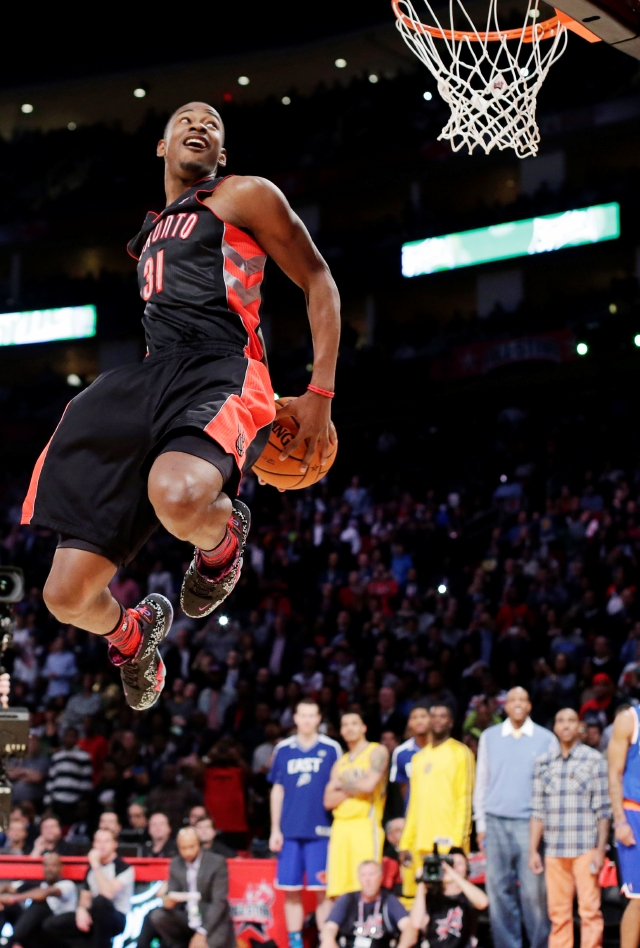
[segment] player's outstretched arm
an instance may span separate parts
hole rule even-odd
[[[389,762],[389,754],[387,750],[384,746],[380,745],[371,753],[370,766],[366,773],[361,777],[357,779],[353,779],[349,777],[342,777],[340,780],[340,786],[348,795],[353,795],[373,792],[386,774]]]
[[[326,263],[315,246],[304,224],[291,208],[283,193],[265,178],[237,176],[229,179],[204,202],[222,219],[232,224],[249,230],[263,249],[304,292],[313,340],[314,356],[311,385],[333,393],[340,332],[340,302],[337,288]],[[300,469],[305,473],[319,443],[321,447],[323,459],[331,453],[334,437],[330,425],[331,399],[312,392],[307,392],[279,411],[279,416],[294,414],[300,426],[298,434],[285,449],[283,456],[289,456],[304,440],[307,450]]]
[[[619,713],[615,720],[612,737],[608,747],[609,792],[614,820],[615,834],[617,841],[627,846],[635,845],[634,833],[626,820],[623,804],[623,775],[626,764],[627,754],[633,737],[635,712],[630,708]]]

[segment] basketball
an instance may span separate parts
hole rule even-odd
[[[305,445],[301,444],[295,452],[282,462],[278,457],[299,431],[299,426],[294,416],[289,416],[275,421],[267,445],[253,467],[254,473],[266,483],[282,490],[301,489],[311,486],[320,480],[333,465],[337,452],[337,441],[332,447],[328,458],[321,464],[320,447],[318,446],[305,474],[301,474],[300,466],[306,451]],[[294,399],[290,397],[283,397],[276,401],[277,408],[284,407]],[[335,434],[335,428],[332,422],[331,427]]]

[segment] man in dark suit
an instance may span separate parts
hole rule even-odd
[[[396,708],[396,695],[392,688],[384,686],[379,689],[377,704],[366,714],[365,722],[367,726],[367,739],[373,741],[379,741],[383,731],[391,731],[400,737],[404,734],[407,718]]]
[[[154,909],[146,918],[138,943],[139,948],[146,948],[154,937],[160,938],[162,944],[176,948],[235,948],[235,936],[228,905],[228,872],[225,857],[203,850],[194,828],[185,826],[177,835],[178,855],[171,860],[167,888],[163,908]]]

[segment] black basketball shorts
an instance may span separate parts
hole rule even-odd
[[[242,472],[254,463],[268,440],[275,411],[274,395],[265,364],[206,343],[168,347],[146,357],[141,364],[127,365],[105,373],[69,403],[53,435],[37,461],[23,506],[22,523],[51,528],[69,539],[61,544],[99,552],[118,565],[129,562],[159,524],[147,495],[147,475],[156,456],[170,449],[205,458],[221,471],[227,494],[235,497]]]

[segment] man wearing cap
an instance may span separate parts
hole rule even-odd
[[[580,709],[580,719],[599,722],[603,729],[612,722],[615,712],[615,686],[608,674],[601,672],[595,675],[592,680],[593,692],[594,697],[583,703]]]

